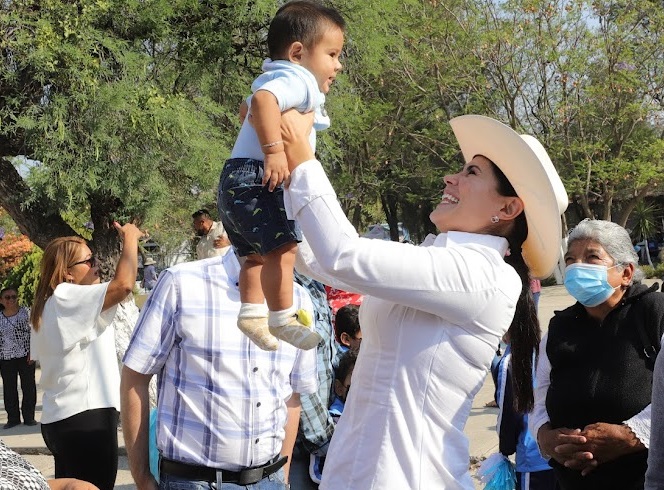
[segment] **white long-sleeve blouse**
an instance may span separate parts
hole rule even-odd
[[[359,313],[363,336],[362,348],[353,374],[351,390],[328,452],[321,486],[323,490],[407,488],[412,489],[474,489],[469,470],[468,442],[463,431],[475,395],[482,385],[499,340],[511,324],[522,284],[517,272],[503,260],[509,246],[503,237],[457,232],[442,233],[422,246],[360,238],[345,216],[320,162],[308,161],[296,168],[286,195],[287,212],[298,221],[316,259],[310,256],[308,272],[327,283],[366,294]]]

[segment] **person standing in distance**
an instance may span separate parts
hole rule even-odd
[[[35,363],[30,357],[30,328],[29,309],[19,306],[17,290],[13,288],[5,288],[0,291],[0,303],[4,307],[0,315],[0,372],[3,383],[3,396],[5,408],[8,417],[3,429],[9,429],[21,423],[20,413],[22,413],[24,424],[30,426],[36,425],[35,416],[36,398]],[[19,409],[19,398],[17,382],[19,377],[23,399]]]
[[[192,214],[193,226],[199,240],[196,246],[196,257],[198,260],[226,254],[230,248],[230,242],[223,226],[221,222],[212,221],[209,211],[206,209],[200,209]]]

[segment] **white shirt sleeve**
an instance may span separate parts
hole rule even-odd
[[[82,285],[63,283],[57,286],[50,300],[54,302],[55,310],[59,332],[62,342],[62,346],[66,351],[79,342],[90,342],[99,336],[111,323],[116,313],[117,305],[101,312],[109,283]]]
[[[302,241],[298,244],[295,263],[295,269],[302,274],[334,288],[347,292],[356,293],[350,285],[344,283],[334,276],[323,271],[315,257],[307,241],[305,236],[302,236]]]
[[[648,404],[643,410],[624,422],[623,423],[628,426],[643,445],[648,449],[650,445],[651,423],[651,404]]]
[[[298,221],[322,271],[347,285],[346,289],[373,296],[435,315],[456,324],[467,323],[486,310],[489,301],[494,298],[497,289],[510,291],[516,288],[520,291],[520,282],[515,271],[507,265],[497,249],[471,243],[453,247],[434,246],[420,247],[409,244],[361,238],[347,219],[337,200],[336,195],[319,161],[308,161],[297,167],[292,174],[285,201],[287,212]]]
[[[144,305],[137,322],[129,344],[122,360],[125,365],[136,372],[144,374],[157,374],[164,365],[176,342],[176,331],[175,318],[177,310],[178,293],[176,281],[171,270],[166,269],[151,294],[157,301],[150,301]]]
[[[528,420],[529,429],[533,437],[537,440],[537,434],[542,425],[550,421],[546,408],[546,398],[550,382],[550,377],[551,367],[546,350],[548,334],[545,334],[540,343],[538,361],[536,369],[534,396],[534,405],[533,412],[529,415]],[[542,454],[543,457],[548,458],[550,456]]]
[[[266,90],[273,94],[277,101],[281,112],[294,108],[302,112],[308,112],[314,109],[312,99],[309,95],[309,88],[303,79],[295,74],[289,74],[286,76],[278,76],[267,82],[256,90]]]

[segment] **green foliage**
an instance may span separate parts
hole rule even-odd
[[[657,217],[659,213],[659,209],[657,205],[640,201],[636,206],[633,212],[633,218],[632,237],[639,242],[651,238],[655,235],[657,228]]]
[[[43,251],[35,246],[31,252],[25,256],[19,264],[15,266],[2,284],[2,287],[16,287],[20,305],[28,306],[32,305],[39,277],[39,272]]]
[[[640,268],[643,271],[645,278],[651,278],[656,277],[655,267],[654,266],[646,265],[641,265]]]
[[[581,216],[610,218],[617,208],[623,225],[638,202],[656,193],[664,172],[661,110],[664,106],[664,60],[660,53],[664,29],[664,11],[651,5],[582,0],[524,0],[494,1],[334,0],[348,21],[344,67],[326,101],[333,127],[320,134],[317,151],[333,181],[345,211],[359,230],[374,222],[404,222],[416,241],[434,229],[427,217],[439,199],[445,175],[463,163],[447,121],[466,112],[494,116],[519,131],[537,136],[548,149]],[[190,0],[48,0],[41,2],[16,0],[0,6],[0,94],[0,158],[22,155],[39,162],[28,177],[32,194],[22,205],[28,207],[47,198],[52,216],[63,217],[81,235],[86,221],[94,222],[93,245],[110,254],[117,249],[116,236],[109,226],[110,220],[135,220],[167,249],[174,250],[191,236],[190,212],[200,206],[215,207],[217,179],[239,129],[238,107],[261,68],[267,24],[282,2],[275,0],[233,0],[222,3]]]

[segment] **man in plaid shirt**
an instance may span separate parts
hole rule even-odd
[[[163,272],[143,309],[124,359],[121,387],[123,430],[132,475],[139,489],[157,489],[155,479],[150,475],[148,461],[148,381],[154,374],[158,374],[157,447],[161,456],[160,475],[162,485],[175,484],[180,488],[222,488],[222,483],[232,483],[242,488],[287,489],[288,467],[283,457],[292,455],[300,413],[300,394],[315,393],[317,386],[315,350],[303,351],[281,341],[277,351],[262,351],[235,327],[240,304],[238,281],[240,265],[234,253],[223,256],[178,265]],[[311,301],[305,290],[297,285],[294,290],[294,305],[313,313]]]

